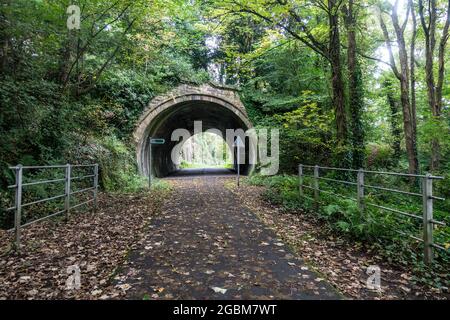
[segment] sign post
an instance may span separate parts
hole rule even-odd
[[[157,138],[149,137],[149,178],[149,188],[151,188],[152,182],[152,146],[155,145],[161,145],[165,143],[165,139],[161,138]]]
[[[242,140],[238,135],[233,146],[236,147],[237,157],[237,186],[241,185],[240,184],[240,148],[244,147],[244,144]]]

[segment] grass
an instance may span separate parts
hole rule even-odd
[[[230,163],[226,164],[217,165],[198,163],[191,163],[183,162],[180,164],[180,168],[185,169],[207,168],[218,168],[231,169],[233,168],[233,164]]]
[[[162,191],[164,192],[169,191],[172,189],[172,185],[167,181],[162,179],[154,178],[152,180],[151,191]]]

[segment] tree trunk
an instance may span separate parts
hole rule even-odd
[[[413,118],[411,114],[411,107],[409,97],[409,82],[407,77],[402,76],[401,83],[401,92],[400,96],[401,100],[403,117],[403,122],[405,137],[405,143],[408,156],[409,169],[409,173],[416,174],[418,173],[418,162],[415,145],[416,145],[416,136],[413,127]]]
[[[390,64],[393,71],[400,83],[400,98],[402,107],[404,132],[405,136],[405,142],[408,159],[409,169],[409,173],[414,174],[418,174],[418,161],[416,145],[416,139],[415,124],[412,122],[416,119],[412,114],[412,110],[410,98],[410,73],[408,62],[408,55],[404,35],[407,20],[409,15],[409,10],[404,23],[400,26],[398,19],[397,8],[397,0],[396,3],[392,8],[391,17],[396,36],[396,40],[398,48],[399,54],[400,70],[397,69],[392,49],[391,42],[388,31],[381,14],[380,15],[380,24],[385,38],[385,42],[389,52],[390,60]]]
[[[401,157],[401,129],[399,115],[400,108],[397,100],[394,95],[392,82],[388,78],[383,82],[383,86],[386,92],[387,99],[390,109],[390,118],[391,134],[393,138],[392,144],[391,146],[394,152],[392,157],[393,159],[392,164],[394,167],[398,166],[400,155]]]
[[[443,93],[442,94],[445,72],[445,55],[446,45],[448,41],[449,37],[450,17],[450,0],[447,0],[447,12],[446,21],[445,21],[441,38],[439,45],[438,60],[438,79],[436,89],[436,93],[437,107],[440,113],[442,111],[442,107],[443,101],[442,97]]]
[[[5,74],[8,68],[8,60],[9,44],[9,40],[5,38],[2,42],[2,46],[0,53],[0,61],[1,59],[0,66],[0,74]]]
[[[434,60],[433,62],[435,45],[436,21],[436,5],[435,0],[431,0],[429,3],[429,26],[424,28],[425,40],[425,69],[427,92],[428,102],[433,117],[439,117],[439,113],[437,105],[436,97],[434,73]],[[432,150],[430,168],[433,171],[439,167],[439,159],[440,147],[439,142],[436,138],[432,138]],[[422,1],[419,0],[421,9],[421,16],[423,19],[423,8]]]
[[[392,50],[391,41],[386,25],[381,14],[380,15],[380,24],[389,53],[390,63],[392,70],[397,78],[400,82],[400,100],[402,105],[403,121],[403,128],[405,135],[406,152],[408,156],[409,173],[416,174],[419,172],[419,163],[417,158],[416,139],[415,124],[413,124],[414,118],[411,111],[410,90],[410,78],[408,60],[408,51],[407,53],[404,34],[410,10],[409,9],[404,22],[401,26],[398,20],[397,8],[398,0],[392,7],[391,17],[392,23],[394,27],[399,54],[400,68],[400,72],[397,68]]]
[[[74,39],[72,31],[68,31],[68,33],[66,41],[64,45],[65,46],[60,49],[60,60],[58,74],[58,80],[60,84],[66,84],[69,80],[71,63],[72,58],[74,49]]]
[[[423,0],[419,0],[419,14],[422,27],[424,32],[425,42],[425,68],[426,80],[428,103],[433,117],[439,120],[442,114],[442,93],[445,63],[444,65],[445,47],[448,39],[448,35],[450,19],[450,0],[448,0],[446,14],[446,18],[439,46],[438,61],[438,79],[436,84],[434,72],[434,60],[436,43],[436,39],[437,9],[436,0],[432,0],[428,1],[428,6],[427,10],[428,16],[428,21],[427,21],[424,11]],[[440,165],[440,144],[438,138],[432,138],[432,150],[430,168],[433,171],[438,169]]]
[[[415,62],[416,64],[415,55],[415,48],[417,33],[417,24],[415,11],[414,4],[413,0],[409,0],[408,3],[409,9],[411,13],[412,19],[412,32],[410,48],[410,83],[411,105],[412,128],[414,139],[413,143],[414,153],[417,160],[418,149],[417,146],[417,118],[416,95],[416,83]],[[418,159],[417,161],[417,168],[418,166]]]
[[[332,102],[335,113],[336,131],[336,137],[338,145],[339,154],[337,160],[344,166],[349,166],[347,154],[348,154],[347,145],[347,130],[345,100],[345,87],[342,75],[341,55],[340,54],[341,47],[339,29],[339,8],[344,2],[340,0],[329,0],[327,5],[320,6],[327,13],[329,22],[329,37],[328,46],[324,45],[322,41],[315,37],[305,22],[307,20],[298,15],[296,11],[292,8],[288,9],[289,14],[296,27],[295,29],[291,28],[291,23],[288,24],[280,22],[274,20],[272,16],[267,16],[242,4],[234,13],[249,13],[254,15],[269,23],[281,28],[286,32],[323,57],[330,63],[331,71]],[[275,1],[280,5],[287,5],[287,1],[282,0]]]
[[[349,108],[352,119],[351,128],[351,133],[353,153],[352,163],[354,168],[362,168],[364,163],[364,135],[361,118],[363,107],[363,97],[362,74],[356,54],[357,48],[355,27],[356,29],[356,16],[353,9],[354,0],[349,0],[348,7],[344,8],[345,16],[345,22],[347,30],[348,45],[347,54],[347,63],[349,78],[348,88],[349,96]]]
[[[328,1],[329,17],[329,29],[330,27],[329,36],[330,36],[329,43],[329,55],[331,67],[331,79],[333,95],[332,96],[332,101],[335,111],[335,117],[338,143],[341,147],[345,147],[347,142],[347,128],[345,111],[344,86],[342,75],[342,71],[340,49],[339,18],[336,8],[336,1],[333,0]]]

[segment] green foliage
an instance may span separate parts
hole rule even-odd
[[[389,8],[389,1],[363,1],[359,3],[355,26],[358,56],[356,75],[353,79],[346,79],[347,30],[343,26],[343,6],[337,10],[341,40],[339,50],[346,86],[346,117],[350,144],[339,145],[336,140],[335,107],[331,102],[332,88],[328,45],[330,41],[329,10],[319,1],[300,0],[278,1],[258,0],[212,1],[156,0],[72,1],[83,8],[81,30],[67,31],[67,1],[14,0],[1,2],[0,18],[0,208],[11,207],[11,192],[5,187],[15,179],[8,167],[19,163],[26,165],[65,163],[100,163],[100,187],[109,192],[134,192],[147,188],[147,180],[137,173],[134,144],[131,134],[142,112],[152,98],[184,82],[200,84],[209,80],[208,68],[215,70],[215,79],[221,83],[237,85],[248,114],[256,128],[276,128],[280,130],[280,176],[266,177],[255,175],[248,179],[249,183],[267,185],[266,198],[282,206],[287,211],[304,212],[325,222],[330,230],[353,240],[369,243],[390,260],[405,264],[413,263],[415,269],[422,270],[420,247],[395,231],[420,236],[420,222],[368,208],[363,216],[353,201],[321,193],[320,210],[315,210],[311,196],[300,199],[295,174],[299,163],[344,166],[352,163],[354,167],[407,172],[398,79],[389,68],[366,57],[380,58],[380,29],[373,13],[373,5]],[[428,105],[423,53],[425,49],[423,32],[419,29],[416,45],[417,144],[421,171],[429,171],[432,140],[440,143],[441,166],[432,173],[445,176],[446,180],[434,182],[434,193],[448,200],[435,203],[435,219],[450,223],[450,137],[448,103],[450,99],[449,72],[445,73],[442,115],[433,116]],[[389,206],[408,212],[421,212],[421,203],[407,197],[372,191],[367,191],[366,198],[374,204]],[[420,192],[418,184],[388,176],[374,176],[367,179],[372,184],[397,187],[412,192]],[[31,187],[24,196],[25,201],[61,193],[61,185]],[[63,203],[56,201],[24,212],[24,221],[39,217],[42,212],[56,211]],[[321,182],[323,190],[354,198],[354,190]],[[436,229],[434,240],[449,247],[449,226]],[[61,178],[61,172],[29,172],[27,179]],[[439,253],[435,269],[448,273],[449,257]],[[0,226],[12,227],[12,214],[0,211]],[[170,187],[165,181],[155,180],[152,188],[166,191]],[[410,42],[411,28],[407,25],[405,38]],[[446,68],[449,61],[449,50],[444,50]],[[328,178],[343,178],[336,173],[329,173]],[[437,30],[441,33],[444,24],[438,23]],[[355,181],[355,176],[350,174],[344,178]],[[440,281],[425,276],[425,281]],[[82,189],[84,182],[74,186]]]
[[[352,154],[352,167],[356,169],[362,168],[364,165],[365,134],[362,120],[362,116],[364,109],[364,85],[362,77],[362,71],[358,60],[357,58],[354,73],[354,75],[350,77],[348,86],[349,96],[349,111],[352,121],[350,121],[351,130]]]
[[[71,122],[65,122],[71,111],[67,98],[58,95],[58,86],[50,82],[31,80],[20,81],[9,78],[0,79],[0,100],[5,107],[0,114],[0,125],[2,136],[2,143],[0,147],[0,164],[4,173],[8,165],[14,165],[20,163],[24,165],[29,165],[37,163],[45,163],[51,159],[60,159],[63,152],[69,145],[65,133],[70,132],[73,127]],[[6,187],[8,175],[1,175],[1,186]]]
[[[0,147],[0,203],[2,208],[10,206],[11,194],[6,190],[6,186],[13,183],[14,176],[8,166],[17,164],[36,165],[71,163],[100,163],[100,186],[108,191],[137,191],[147,186],[147,181],[137,173],[136,163],[131,134],[142,111],[153,97],[183,82],[202,83],[208,80],[205,63],[208,50],[205,44],[206,34],[198,25],[198,7],[182,1],[138,1],[120,0],[113,3],[103,0],[83,2],[81,30],[68,32],[66,24],[68,4],[63,2],[18,0],[5,2],[0,8],[0,105],[0,129],[2,140]],[[30,191],[30,197],[44,197],[55,191],[49,187]],[[11,226],[11,217],[2,211],[0,215],[0,224]],[[72,4],[82,4],[77,0]]]
[[[298,177],[286,175],[273,176],[269,177],[255,174],[245,180],[247,184],[265,186],[266,190],[263,195],[266,200],[278,205],[288,213],[307,214],[313,219],[318,219],[332,232],[351,241],[363,242],[368,248],[372,248],[392,262],[406,266],[413,265],[417,273],[423,276],[422,281],[428,281],[431,277],[429,271],[434,276],[447,273],[450,257],[447,253],[435,249],[436,258],[432,271],[422,263],[422,253],[423,247],[407,236],[399,234],[398,232],[420,237],[422,232],[421,221],[399,215],[392,212],[381,210],[368,206],[362,215],[355,201],[348,198],[355,198],[356,191],[331,182],[320,181],[320,189],[326,191],[320,193],[320,202],[317,209],[310,189],[304,188],[304,198],[299,195]],[[421,200],[399,194],[380,192],[367,192],[366,201],[372,203],[389,207],[402,211],[421,213]],[[367,179],[366,184],[373,185],[391,186],[395,184],[395,188],[412,192],[421,192],[413,188],[407,180],[392,176],[376,175]],[[450,227],[435,229],[435,242],[445,246],[450,247],[449,241]],[[435,219],[448,223],[447,204],[435,206]],[[304,177],[304,185],[312,185],[312,178]],[[331,195],[325,192],[331,192],[342,196]],[[327,178],[336,178],[331,173]]]
[[[294,42],[275,42],[270,45],[268,49],[254,60],[255,76],[245,83],[241,92],[241,97],[247,109],[251,120],[259,127],[274,127],[280,129],[280,172],[291,173],[295,171],[299,163],[327,163],[330,159],[332,152],[331,148],[334,144],[333,139],[333,116],[329,103],[326,85],[326,77],[323,73],[323,61]]]
[[[95,146],[95,157],[100,166],[100,170],[101,184],[106,191],[121,191],[129,192],[138,191],[144,188],[148,185],[148,180],[137,174],[134,156],[131,150],[127,149],[126,145],[114,136],[108,136],[99,141],[98,145]]]
[[[159,191],[166,192],[172,190],[172,187],[170,183],[164,180],[160,179],[153,179],[152,182],[151,190],[154,191]],[[148,181],[147,182],[148,184]]]
[[[448,119],[442,118],[433,117],[427,111],[426,115],[427,117],[424,121],[419,128],[423,152],[429,157],[431,156],[431,149],[433,139],[438,140],[441,147],[441,152],[444,156],[444,158],[448,158],[446,156],[450,154],[450,123]]]
[[[390,146],[383,144],[369,143],[366,148],[365,153],[366,151],[366,168],[370,169],[377,168],[388,168],[392,166],[392,161],[393,151]]]

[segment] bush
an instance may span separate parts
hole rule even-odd
[[[423,271],[427,270],[422,261],[422,245],[409,238],[407,234],[421,237],[422,228],[421,221],[394,213],[367,206],[362,215],[355,201],[344,197],[355,198],[356,190],[330,182],[320,181],[320,189],[326,191],[343,196],[344,198],[320,192],[320,205],[316,210],[312,190],[304,188],[305,197],[300,196],[298,188],[298,177],[286,175],[272,176],[263,176],[256,174],[249,177],[246,182],[252,185],[266,186],[267,188],[263,195],[266,200],[279,206],[287,212],[295,213],[302,212],[325,223],[329,230],[347,238],[351,241],[361,241],[374,248],[390,261],[408,266],[412,264],[417,268]],[[421,215],[421,199],[414,199],[400,194],[384,193],[366,193],[366,201],[406,212],[410,212]],[[376,175],[372,178],[368,177],[366,183],[373,185],[395,185],[397,189],[417,188],[417,185],[412,186],[405,181],[396,181],[397,177]],[[433,269],[436,273],[447,272],[450,259],[449,254],[435,249],[436,257]],[[434,231],[435,241],[443,245],[449,245],[449,227],[443,227]],[[435,218],[448,223],[448,213],[436,205]],[[304,181],[305,185],[312,186],[312,179],[305,176]],[[332,172],[329,177],[334,177]]]
[[[114,136],[109,136],[102,139],[99,143],[99,147],[95,155],[100,167],[100,179],[102,187],[107,191],[117,191],[132,192],[141,190],[148,186],[148,180],[144,177],[138,174],[134,155],[132,151],[128,149],[124,143]]]
[[[391,167],[393,162],[392,160],[393,152],[392,148],[388,145],[384,144],[378,144],[372,143],[367,145],[366,150],[366,168],[371,170],[379,168],[383,168],[383,169]]]

